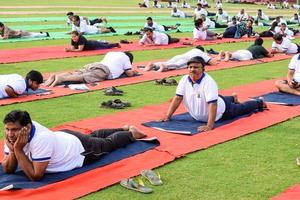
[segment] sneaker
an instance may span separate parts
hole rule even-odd
[[[155,84],[160,85],[162,85],[166,80],[164,77],[163,79],[159,79],[155,80]]]
[[[163,84],[163,85],[168,86],[173,86],[178,85],[178,82],[176,80],[171,78],[172,79],[166,79],[164,83]]]
[[[101,108],[109,108],[118,109],[122,109],[126,107],[130,107],[131,105],[131,103],[129,102],[123,102],[119,99],[113,99],[115,100],[110,100],[106,102],[102,102],[100,105]]]
[[[135,31],[137,32],[133,33],[133,35],[141,35],[141,32],[139,31]]]
[[[212,49],[212,48],[208,50],[205,51],[209,54],[218,55],[220,53],[215,51]]]
[[[179,28],[178,27],[182,25],[180,23],[176,23],[175,26],[175,27]]]
[[[120,43],[122,44],[126,44],[133,43],[128,41],[129,40],[120,40]]]
[[[132,35],[133,33],[128,31],[129,32],[127,32],[123,35]]]
[[[106,88],[104,91],[104,94],[110,96],[122,96],[124,92],[121,90],[119,90],[114,87],[108,87],[110,88]]]
[[[46,32],[46,37],[50,37],[49,32]]]
[[[110,29],[112,33],[116,33],[116,30],[112,27],[108,27],[108,29]]]
[[[183,32],[178,29],[176,32],[177,33],[181,33]]]

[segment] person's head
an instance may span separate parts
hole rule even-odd
[[[146,27],[145,29],[144,27],[144,33],[146,34],[147,38],[152,38],[153,36],[153,29],[151,28]]]
[[[232,22],[235,23],[237,22],[237,18],[236,17],[232,17]]]
[[[223,9],[221,8],[219,8],[218,11],[219,14],[223,14]]]
[[[200,45],[196,46],[195,48],[200,50],[204,52],[205,51],[203,47]]]
[[[247,28],[252,27],[253,23],[253,21],[252,20],[248,20],[246,26],[249,27]]]
[[[154,26],[153,25],[153,21],[152,17],[149,17],[145,20],[147,20],[147,25],[150,27]]]
[[[0,31],[2,32],[4,29],[4,25],[1,21],[0,23]]]
[[[188,68],[191,79],[196,81],[197,80],[200,78],[205,70],[205,66],[206,64],[203,58],[199,56],[197,56],[192,58],[187,62],[187,64]]]
[[[73,12],[69,12],[66,14],[68,18],[69,19],[71,20],[74,15],[74,13]]]
[[[257,45],[262,46],[263,42],[263,39],[260,37],[259,37],[255,39],[254,44],[255,45]]]
[[[131,63],[132,65],[133,61],[134,58],[132,53],[128,51],[124,52],[124,54],[126,54],[128,56]]]
[[[262,10],[260,9],[258,9],[258,15],[261,16],[262,14]]]
[[[78,15],[74,15],[73,17],[72,15],[72,21],[74,25],[79,26],[80,24],[80,17]]]
[[[240,11],[241,14],[244,14],[245,12],[244,8],[243,10],[242,8]]]
[[[281,23],[280,28],[282,31],[285,31],[287,27],[288,26],[284,23]]]
[[[298,20],[299,17],[297,13],[294,14],[294,19]]]
[[[71,34],[71,40],[76,43],[77,42],[78,42],[80,37],[80,33],[77,31],[72,31]]]
[[[29,72],[28,72],[25,78],[25,79],[27,83],[29,88],[33,90],[37,90],[39,87],[42,82],[43,84],[43,77],[41,73],[37,71],[33,70]]]
[[[281,20],[281,17],[279,16],[278,15],[275,19],[276,22],[277,20],[278,24]]]
[[[203,25],[203,20],[200,18],[198,19],[194,22],[195,27],[198,28],[202,27]]]
[[[201,10],[202,6],[202,4],[201,3],[197,3],[197,9],[200,10]]]
[[[16,142],[17,138],[21,131],[24,131],[30,134],[32,126],[32,121],[28,112],[26,111],[15,110],[13,111],[12,111],[5,116],[3,121],[4,125],[5,138],[12,144],[13,144]]]
[[[254,23],[257,27],[259,25],[259,21],[257,20],[255,20]]]
[[[174,7],[173,10],[174,13],[178,12],[177,11],[177,7]]]
[[[278,44],[281,44],[283,40],[283,36],[280,34],[278,33],[273,36],[274,41]]]

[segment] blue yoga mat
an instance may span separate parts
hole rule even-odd
[[[200,133],[197,129],[199,126],[203,126],[207,124],[206,122],[203,122],[195,120],[189,113],[185,113],[177,115],[176,115],[171,118],[171,120],[164,122],[160,122],[154,121],[143,123],[144,126],[151,127],[160,130],[173,133],[180,134],[188,135],[192,135]],[[215,127],[217,127],[228,124],[236,120],[241,118],[250,116],[252,113],[251,114],[243,115],[239,117],[233,118],[235,119],[225,120],[221,119],[215,123]]]
[[[296,106],[300,104],[300,96],[295,95],[286,93],[278,92],[273,92],[266,94],[262,95],[266,102],[273,104],[283,105],[288,106]],[[259,98],[257,97],[251,97],[254,99]]]
[[[141,140],[137,141],[128,145],[124,148],[118,149],[110,153],[105,155],[97,161],[91,164],[70,171],[58,173],[50,173],[46,174],[42,180],[34,182],[30,181],[23,172],[19,170],[14,174],[5,174],[0,166],[0,188],[9,187],[12,189],[21,189],[36,188],[60,181],[64,180],[71,177],[88,171],[97,168],[113,163],[118,161],[144,152],[159,146],[159,142],[156,138],[152,140],[143,141]]]
[[[28,89],[28,91],[26,91],[21,95],[24,96],[29,95],[40,94],[48,92],[52,91],[51,90],[41,89],[40,88],[38,89],[34,91],[35,90]],[[6,98],[0,98],[1,99],[5,99],[9,97],[4,97]]]

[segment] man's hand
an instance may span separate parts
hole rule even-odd
[[[210,125],[207,125],[203,126],[198,127],[198,129],[197,130],[202,132],[212,130],[213,128],[214,127]]]
[[[63,49],[66,51],[64,52],[69,52],[71,50],[68,48]]]
[[[5,143],[9,149],[10,152],[14,152],[14,148],[13,144],[9,142],[8,138],[6,136],[5,141]]]
[[[159,122],[165,122],[170,120],[170,118],[165,115],[165,116],[160,119],[156,120]]]
[[[28,143],[29,133],[27,127],[23,127],[19,132],[19,134],[15,143],[14,144],[14,150],[23,150],[24,146]]]

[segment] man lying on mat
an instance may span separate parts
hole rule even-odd
[[[32,38],[45,37],[49,37],[49,33],[47,32],[37,32],[39,33],[34,32],[30,32],[23,30],[14,30],[8,27],[1,22],[0,23],[0,39],[4,39],[21,38]]]
[[[107,23],[107,19],[105,17],[101,17],[93,19],[94,20],[89,20],[88,17],[86,17],[80,16],[80,20],[85,20],[88,25],[92,25],[99,24],[104,22]],[[65,15],[67,15],[67,25],[71,25],[72,23],[72,18],[75,14],[73,12],[69,12]]]
[[[115,79],[120,77],[124,73],[130,77],[136,75],[136,71],[132,69],[133,55],[129,52],[108,52],[104,57],[101,62],[96,62],[85,65],[82,69],[72,72],[67,72],[55,74],[52,74],[45,83],[45,86],[49,87],[53,87],[62,83],[63,82],[68,82],[89,83],[98,82],[109,79]]]
[[[142,38],[141,39],[140,38],[139,45],[152,46],[166,45],[179,42],[179,39],[177,38],[171,38],[168,34],[155,31],[154,31],[150,28],[144,28],[144,34]]]
[[[121,47],[119,43],[111,43],[93,40],[87,40],[84,36],[80,35],[78,31],[72,31],[71,34],[71,47],[69,48],[65,48],[65,51],[68,52],[78,52],[88,50],[95,50],[104,49],[108,49],[116,47],[120,48]]]
[[[213,129],[215,122],[222,118],[223,119],[229,119],[246,114],[253,112],[255,110],[263,110],[267,106],[262,98],[241,103],[239,103],[236,94],[232,96],[224,96],[218,95],[218,88],[216,83],[208,74],[204,72],[204,68],[206,64],[202,57],[194,57],[187,63],[188,65],[189,75],[183,76],[179,83],[178,87],[177,85],[176,95],[173,99],[171,104],[166,114],[162,119],[162,121],[170,120],[173,114],[182,102],[183,101],[186,108],[192,117],[196,120],[200,121],[207,122],[207,125],[198,127],[198,131],[208,131]]]
[[[299,95],[300,97],[300,54],[294,55],[290,62],[288,67],[287,80],[280,80],[276,81],[275,85],[279,90],[279,91],[296,95]]]
[[[187,62],[192,58],[198,56],[202,57],[206,64],[212,65],[217,64],[208,54],[204,52],[204,48],[202,46],[198,46],[193,49],[192,49],[185,53],[180,55],[178,55],[165,62],[158,62],[154,63],[152,62],[148,63],[144,70],[146,71],[150,71],[152,69],[159,69],[156,71],[160,72],[177,69],[186,68],[187,66]]]
[[[38,89],[41,83],[43,83],[43,77],[41,73],[33,70],[28,73],[27,74],[25,78],[17,74],[0,75],[0,99],[10,97],[14,98],[17,97],[22,94],[29,89],[36,90]]]
[[[85,165],[93,162],[99,159],[100,155],[124,147],[138,139],[146,137],[146,135],[133,126],[126,125],[122,128],[112,129],[100,129],[93,132],[89,135],[87,135],[77,132],[65,130],[54,132],[36,122],[31,120],[30,115],[25,111],[20,111],[16,110],[7,114],[3,120],[5,129],[5,140],[4,149],[5,157],[1,164],[4,172],[7,173],[15,173],[18,165],[30,180],[35,181],[42,179],[45,173],[50,173],[68,171]]]
[[[282,35],[277,33],[273,37],[274,40],[272,44],[272,53],[280,53],[293,54],[300,53],[300,46],[297,44],[293,43],[287,38]]]
[[[240,61],[244,61],[253,59],[257,59],[267,57],[273,57],[274,55],[269,52],[262,46],[263,44],[263,39],[259,37],[260,38],[256,38],[253,45],[252,45],[246,49],[236,51],[232,53],[231,53],[228,51],[225,52],[223,51],[220,52],[217,59],[220,60],[221,60],[223,57],[226,62],[232,59]]]

